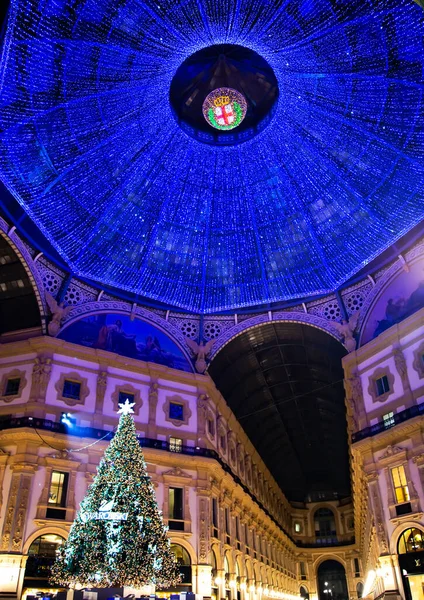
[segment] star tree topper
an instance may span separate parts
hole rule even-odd
[[[135,406],[135,402],[131,403],[129,402],[128,398],[127,398],[124,403],[120,403],[117,405],[121,408],[116,412],[119,414],[125,415],[134,413],[133,407]]]

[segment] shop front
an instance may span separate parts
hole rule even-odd
[[[416,528],[409,528],[400,535],[398,542],[398,556],[405,596],[405,600],[421,600],[424,596],[424,533],[420,530]]]

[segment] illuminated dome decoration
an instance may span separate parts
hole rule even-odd
[[[233,145],[245,142],[260,133],[271,121],[275,113],[279,93],[278,84],[274,71],[266,60],[253,50],[242,46],[227,43],[207,46],[186,58],[178,68],[172,79],[169,97],[174,116],[182,129],[190,136],[203,143],[218,145]],[[237,102],[242,112],[234,117],[236,123],[218,123],[213,116],[212,123],[207,110],[222,110],[213,103],[209,107],[207,98],[214,99],[214,95],[218,89],[227,90],[225,95],[234,98],[238,95]],[[221,117],[224,121],[226,116],[224,112]],[[216,96],[224,96],[219,91]],[[232,106],[227,104],[233,112]]]
[[[206,98],[202,107],[205,120],[213,127],[220,130],[231,130],[239,126],[246,114],[247,104],[243,95],[235,90],[230,88],[218,88],[210,93]]]
[[[215,0],[121,0],[118,7],[114,0],[12,0],[0,72],[0,175],[11,193],[6,208],[12,215],[15,198],[75,274],[171,306],[207,313],[269,303],[333,291],[424,217],[423,55],[424,12],[413,0],[355,1],[311,0],[219,2]],[[269,64],[278,83],[278,97],[268,124],[242,143],[228,143],[241,134],[249,114],[235,130],[225,132],[226,144],[199,142],[176,117],[174,100],[183,98],[184,80],[190,87],[204,71],[193,66],[191,79],[178,79],[178,70],[190,57],[222,43],[251,50]],[[201,110],[195,116],[209,132],[198,131],[198,138],[216,131],[205,122]],[[254,63],[245,58],[239,73],[254,73]],[[249,106],[250,96],[236,85],[227,85],[243,93]],[[202,99],[215,88],[227,86],[214,83]],[[177,76],[175,96],[170,86]]]

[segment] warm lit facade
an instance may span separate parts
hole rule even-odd
[[[353,433],[352,454],[353,491],[357,538],[360,542],[361,557],[367,574],[365,593],[376,597],[383,593],[396,593],[408,599],[422,598],[424,580],[421,565],[424,560],[424,533],[423,422],[424,380],[424,308],[384,332],[378,337],[344,359],[345,379],[350,426]]]
[[[116,426],[118,402],[127,397],[136,402],[134,418],[142,441],[149,472],[155,484],[158,501],[170,530],[172,543],[182,547],[188,554],[181,552],[187,571],[181,589],[205,596],[254,599],[271,596],[286,598],[298,595],[301,584],[312,595],[316,594],[316,565],[324,559],[336,555],[346,563],[350,592],[354,595],[356,586],[353,538],[352,504],[334,502],[305,505],[296,509],[288,503],[209,377],[182,372],[117,356],[100,350],[86,349],[44,336],[0,346],[0,373],[3,389],[1,412],[1,461],[2,505],[1,570],[8,576],[2,579],[3,592],[37,591],[36,583],[46,585],[33,565],[31,545],[42,536],[60,536],[64,539],[108,441],[99,440]],[[324,510],[325,531],[320,532],[318,509]],[[69,425],[61,423],[62,413],[69,413]],[[345,543],[349,544],[347,548],[330,548]],[[328,508],[333,516],[327,524]],[[30,569],[25,572],[28,555]]]
[[[274,322],[300,322],[340,340],[334,321],[340,318],[340,306],[348,306],[351,313],[360,309],[360,348],[343,359],[351,455],[353,506],[350,498],[315,497],[308,502],[288,502],[210,376],[134,359],[99,348],[91,348],[42,334],[45,326],[13,330],[3,335],[0,350],[0,409],[1,555],[1,594],[13,598],[48,587],[46,571],[57,543],[64,539],[109,439],[107,433],[116,427],[118,402],[125,396],[135,401],[135,420],[148,465],[183,574],[180,591],[192,591],[204,597],[257,600],[261,598],[301,596],[325,600],[326,581],[320,574],[320,565],[336,564],[347,584],[339,593],[350,598],[394,592],[405,598],[402,559],[397,556],[399,540],[407,529],[423,530],[421,508],[424,501],[421,480],[422,455],[420,403],[423,396],[422,358],[424,321],[423,309],[402,320],[378,334],[376,317],[399,287],[419,283],[424,250],[419,243],[382,271],[342,292],[342,304],[332,297],[305,305],[306,309],[229,319],[208,317],[203,324],[205,333],[217,339],[214,354],[246,331],[261,330],[271,318]],[[65,297],[74,307],[64,325],[111,311],[158,327],[188,355],[183,336],[196,337],[200,323],[192,316],[156,312],[101,296],[95,301],[93,291],[76,280],[66,281],[63,273],[36,255],[12,232],[6,261],[19,260],[40,308],[48,320],[43,284],[54,293],[67,282]],[[409,537],[403,545],[411,550]],[[68,424],[60,422],[66,412]]]

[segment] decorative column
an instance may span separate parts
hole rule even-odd
[[[389,591],[398,590],[399,588],[396,576],[395,566],[391,554],[386,556],[380,556],[379,561],[381,577],[382,577],[385,591]]]
[[[346,554],[346,575],[348,590],[349,598],[354,598],[357,596],[356,587],[356,581],[354,576],[353,565],[353,559],[358,556],[354,552],[350,552]]]
[[[256,583],[255,579],[248,579],[247,582],[247,587],[248,597],[250,600],[254,600],[256,597],[256,588],[255,583]]]
[[[93,420],[93,426],[99,428],[103,428],[103,411],[105,394],[107,386],[107,379],[108,375],[106,366],[100,364],[100,370],[97,377],[96,388],[96,393],[95,412]]]
[[[196,568],[196,588],[195,593],[200,595],[204,597],[210,597],[212,593],[212,566],[207,564],[198,564]]]
[[[151,438],[156,439],[157,435],[156,415],[157,411],[158,397],[158,383],[152,380],[150,386],[148,398],[148,416],[147,437]]]
[[[420,481],[423,492],[424,490],[424,454],[420,454],[422,455],[415,456],[412,458],[413,462],[417,465]]]
[[[367,480],[369,493],[373,510],[380,553],[382,555],[387,555],[389,552],[389,547],[386,530],[384,522],[384,516],[381,502],[378,479],[378,473],[372,473],[367,475]]]
[[[11,466],[12,476],[7,503],[2,533],[0,541],[0,569],[8,575],[0,579],[0,594],[14,594],[18,599],[21,595],[27,557],[22,556],[23,539],[32,481],[36,469],[35,465],[16,464]]]
[[[230,589],[231,597],[232,600],[236,600],[237,596],[237,578],[236,573],[230,573],[229,576],[229,585]]]
[[[378,477],[377,473],[367,474],[368,487],[373,510],[380,553],[379,562],[382,581],[385,591],[399,590],[398,581],[396,575],[395,565],[390,552],[381,499],[379,488]],[[389,503],[394,499],[393,494],[389,492]],[[386,477],[391,474],[386,473]],[[389,485],[389,490],[393,486]]]
[[[216,582],[218,589],[218,600],[222,598],[225,598],[225,570],[226,569],[222,568],[221,569],[217,569],[217,573]]]
[[[363,407],[363,396],[362,383],[359,374],[355,368],[351,373],[351,377],[349,377],[344,380],[344,384],[346,395],[346,404],[348,419],[348,425],[350,433],[358,431],[366,427],[367,424],[365,414]]]
[[[207,411],[209,400],[208,395],[204,393],[200,393],[197,399],[197,422],[198,432],[199,436],[205,436],[206,432],[206,421]]]
[[[0,512],[3,505],[4,500],[5,500],[3,496],[3,485],[6,469],[8,458],[9,456],[2,450],[0,450]]]
[[[241,576],[239,577],[240,585],[239,583],[240,590],[241,600],[247,600],[247,594],[246,590],[247,586],[247,577],[245,576]]]
[[[209,490],[203,490],[205,491],[198,490],[197,500],[198,502],[198,528],[199,550],[199,564],[208,565],[210,549],[210,524],[211,520],[210,515],[210,494]],[[203,594],[207,596],[211,594]]]
[[[396,369],[401,379],[404,394],[407,396],[407,401],[412,401],[415,405],[417,402],[413,395],[411,391],[408,375],[407,367],[405,359],[402,351],[400,347],[396,346],[393,350],[393,355]]]
[[[40,355],[35,358],[33,368],[30,395],[30,401],[41,405],[45,405],[47,388],[50,378],[52,366],[52,357],[48,355]],[[45,410],[41,407],[33,410],[33,416],[40,418],[45,417]]]

